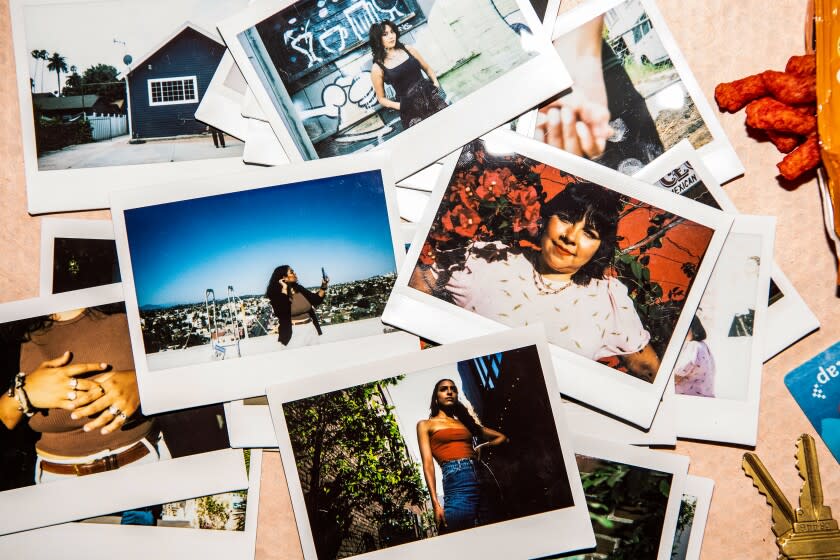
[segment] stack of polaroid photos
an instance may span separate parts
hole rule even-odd
[[[490,0],[145,0],[10,0],[29,208],[32,215],[110,207],[112,221],[42,218],[40,297],[0,305],[0,346],[2,350],[0,548],[4,557],[98,557],[88,546],[118,548],[120,559],[186,553],[229,558],[255,558],[258,507],[266,504],[262,530],[288,535],[284,548],[307,559],[414,557],[698,559],[714,482],[688,474],[688,457],[644,446],[673,447],[678,437],[753,447],[756,443],[762,363],[818,327],[815,317],[773,260],[775,218],[740,215],[721,187],[744,170],[652,0],[592,0],[562,11],[560,1]],[[283,471],[262,468],[262,449],[279,450]],[[271,485],[259,496],[262,474],[282,482],[282,492]]]

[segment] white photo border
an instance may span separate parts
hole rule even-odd
[[[576,402],[564,401],[564,409],[568,425],[573,433],[630,445],[659,446],[672,447],[676,445],[677,439],[676,421],[677,417],[674,388],[674,380],[672,375],[664,392],[660,403],[649,429],[643,430],[629,423],[612,417]]]
[[[246,488],[248,484],[240,450],[224,449],[64,480],[9,490],[0,493],[0,535],[33,529],[158,503],[163,503]],[[105,286],[0,304],[0,323],[47,315],[57,312],[124,301],[120,283]]]
[[[685,491],[689,461],[688,456],[636,447],[580,435],[573,435],[575,454],[590,457],[673,474],[658,552],[656,560],[670,560],[682,496]]]
[[[355,556],[360,559],[387,558],[397,555],[412,557],[445,557],[460,553],[466,557],[480,553],[489,560],[509,558],[510,536],[516,534],[518,553],[525,557],[540,557],[594,546],[594,539],[576,464],[573,456],[574,450],[561,407],[544,332],[541,324],[420,351],[408,355],[391,358],[310,378],[307,384],[291,383],[267,387],[267,393],[298,527],[304,556],[308,560],[317,560],[313,537],[283,409],[283,403],[392,377],[397,373],[405,375],[478,357],[535,345],[543,371],[543,376],[556,427],[574,505],[566,508],[454,533]]]
[[[570,87],[571,80],[562,62],[550,43],[533,8],[527,0],[515,0],[527,23],[534,33],[533,50],[537,52],[536,56],[440,112],[425,119],[375,148],[389,150],[396,180],[402,180],[461,147],[465,143],[518,116],[524,111]],[[256,99],[291,161],[296,162],[304,159],[239,41],[239,35],[256,24],[294,4],[293,0],[257,0],[244,10],[220,23],[218,28],[230,51],[243,73]],[[446,130],[451,133],[440,135],[440,130]],[[500,103],[499,98],[507,98],[506,102]],[[527,82],[528,88],[520,87]]]
[[[240,95],[223,84],[231,71],[240,72],[234,61],[230,52],[226,50],[195,112],[195,118],[200,121],[240,140],[245,142],[247,137],[247,119],[241,115],[241,107],[245,97],[244,93]]]
[[[550,344],[561,393],[575,399],[596,407],[646,429],[650,426],[665,389],[682,343],[733,220],[732,216],[663,190],[651,189],[649,185],[600,165],[507,130],[497,130],[482,138],[505,152],[514,152],[570,173],[675,214],[685,217],[714,231],[681,312],[653,383],[646,382]],[[442,173],[405,260],[383,314],[383,321],[418,335],[443,344],[474,336],[509,329],[502,324],[409,287],[408,282],[436,214],[454,168],[452,162]]]
[[[786,348],[820,327],[819,321],[774,259],[770,279],[775,282],[784,297],[769,306],[766,319],[767,323],[762,361],[768,361]],[[702,159],[687,140],[683,140],[651,163],[638,173],[636,177],[646,182],[654,183],[687,161],[696,174],[723,211],[733,214],[740,213],[735,205],[706,166]]]
[[[742,400],[675,394],[674,399],[677,406],[676,430],[678,438],[696,439],[745,445],[752,447],[756,445],[757,438],[761,383],[762,357],[766,329],[767,299],[764,295],[769,291],[771,266],[775,235],[775,217],[765,216],[739,215],[735,220],[729,234],[745,234],[761,238],[761,252],[756,285],[758,297],[756,303],[751,347],[747,375],[748,381],[746,398]],[[740,372],[722,370],[717,362],[717,374],[740,374]]]
[[[196,198],[213,196],[271,186],[280,187],[304,181],[375,170],[381,174],[396,266],[398,271],[406,255],[400,232],[392,177],[387,162],[387,152],[375,154],[363,154],[333,158],[326,162],[309,162],[273,168],[250,168],[239,174],[210,177],[199,183],[179,184],[161,184],[142,189],[134,189],[115,192],[111,199],[113,221],[135,363],[144,414],[149,414],[263,395],[266,386],[277,381],[277,371],[282,370],[294,378],[330,369],[339,364],[360,363],[370,359],[371,355],[390,355],[416,349],[417,338],[400,332],[349,339],[332,343],[243,357],[231,360],[150,371],[145,351],[125,221],[125,210]]]
[[[16,76],[22,135],[22,141],[27,191],[27,209],[30,214],[40,214],[52,212],[98,209],[109,207],[109,192],[126,188],[139,187],[160,181],[162,174],[170,180],[187,181],[223,173],[233,173],[243,169],[245,165],[240,158],[231,157],[180,162],[169,162],[57,170],[39,170],[35,137],[34,120],[27,62],[31,58],[26,46],[24,9],[28,0],[10,0],[9,7],[10,11]]]
[[[709,169],[713,172],[717,182],[723,184],[734,178],[744,174],[745,169],[718,119],[717,114],[708,101],[699,85],[658,7],[653,0],[636,0],[642,5],[662,43],[673,65],[712,137],[712,141],[696,150]],[[605,13],[628,0],[593,0],[561,14],[557,13],[560,2],[556,2],[553,12],[546,11],[545,25],[552,29],[551,36],[552,40],[573,30],[596,17]],[[535,130],[537,109],[530,112],[521,121],[524,135],[532,136]]]
[[[684,560],[699,560],[701,549],[715,484],[713,479],[691,475],[687,477],[684,491],[684,495],[694,496],[697,500],[689,537],[688,546]]]
[[[149,547],[153,547],[156,555],[163,558],[182,557],[222,557],[232,560],[253,560],[255,551],[262,457],[262,450],[252,450],[247,490],[247,502],[244,531],[235,531],[162,526],[158,527],[88,523],[69,523],[12,534],[0,538],[0,554],[7,558],[24,558],[34,556],[46,558],[61,558],[65,560],[90,560],[92,551],[87,547],[67,546],[70,542],[93,542],[103,550],[119,550],[120,560],[146,560],[149,556]],[[126,539],[142,539],[146,546],[125,546]]]

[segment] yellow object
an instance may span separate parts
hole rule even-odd
[[[829,203],[831,208],[825,207],[826,226],[835,242],[835,250],[839,252],[838,239],[840,235],[840,101],[834,94],[840,95],[840,0],[814,0],[814,22],[816,37],[817,79],[817,115],[823,167],[828,176],[823,198],[824,204]],[[838,270],[837,284],[840,285],[840,270]]]
[[[742,463],[742,467],[772,508],[773,533],[777,536],[776,542],[780,552],[779,558],[793,560],[837,560],[840,556],[840,532],[837,521],[832,518],[831,508],[824,505],[822,487],[814,439],[809,435],[803,433],[797,440],[796,465],[800,475],[804,481],[799,498],[799,507],[794,510],[756,454],[745,452]]]

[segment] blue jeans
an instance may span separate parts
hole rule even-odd
[[[474,527],[478,525],[480,521],[479,509],[480,503],[480,485],[475,460],[468,458],[444,462],[441,466],[444,497],[444,510],[446,522],[446,532],[450,532]]]

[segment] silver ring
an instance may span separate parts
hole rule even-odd
[[[78,379],[74,377],[70,379],[70,388],[73,390],[77,389],[78,385]]]
[[[108,410],[112,415],[116,416],[123,415],[123,412],[117,407],[113,405],[112,405],[110,406],[109,406]]]
[[[67,400],[72,401],[74,401],[77,397],[77,395],[76,391],[69,391],[66,396]]]

